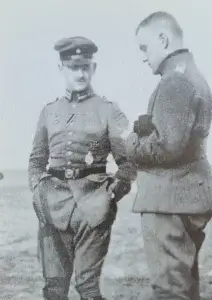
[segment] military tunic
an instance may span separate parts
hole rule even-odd
[[[128,127],[128,121],[126,117],[117,105],[91,92],[81,96],[74,94],[69,97],[65,96],[45,106],[40,115],[29,161],[29,182],[34,195],[34,202],[38,203],[44,212],[47,224],[40,226],[39,236],[42,262],[45,281],[44,296],[48,299],[67,299],[69,285],[73,270],[73,263],[75,263],[76,283],[76,288],[80,295],[85,298],[100,296],[99,280],[104,259],[108,249],[112,225],[116,216],[116,204],[109,199],[106,189],[106,174],[96,174],[80,179],[63,181],[48,174],[47,170],[66,170],[74,168],[85,169],[106,166],[108,153],[112,153],[115,160],[120,167],[126,162],[125,140],[120,136]]]
[[[185,50],[165,60],[161,69],[162,74],[161,79],[149,102],[148,114],[152,115],[152,121],[156,128],[149,136],[140,137],[138,146],[133,154],[134,161],[138,163],[138,193],[133,208],[134,212],[188,213],[212,213],[212,177],[211,168],[207,158],[206,147],[206,143],[210,129],[212,117],[212,95],[209,86],[197,68],[193,60],[192,54]]]
[[[96,95],[94,95],[88,99],[83,99],[78,102],[74,101],[70,101],[65,97],[44,107],[40,115],[34,140],[33,147],[30,157],[29,170],[30,186],[32,190],[37,183],[41,175],[46,172],[46,166],[52,169],[60,170],[64,170],[68,168],[78,168],[83,169],[91,166],[86,163],[86,157],[89,151],[90,145],[93,141],[98,143],[98,154],[93,158],[92,167],[106,166],[108,153],[112,152],[115,160],[118,164],[126,158],[125,146],[124,141],[121,136],[122,132],[128,128],[128,121],[117,105],[102,98]]]

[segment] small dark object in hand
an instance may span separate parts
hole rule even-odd
[[[139,119],[134,122],[134,126],[133,131],[139,135],[139,137],[147,136],[151,134],[154,131],[155,127],[153,123],[152,122],[152,117],[153,116],[145,114],[147,115],[142,115],[137,118]]]

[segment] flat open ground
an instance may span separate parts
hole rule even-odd
[[[37,300],[42,299],[41,295],[41,291],[43,283],[39,264],[36,257],[37,237],[36,239],[37,227],[37,222],[31,203],[32,196],[25,185],[16,186],[11,186],[7,183],[5,186],[2,180],[0,188],[0,300]],[[140,226],[140,216],[130,212],[134,195],[133,193],[120,202],[118,216],[113,228],[111,245],[104,267],[102,279],[102,289],[104,294],[108,299],[125,300],[136,299],[151,300],[151,293],[143,249],[143,245]],[[212,226],[210,223],[206,230],[207,236],[200,258],[200,267],[202,280],[201,285],[202,295],[204,300],[212,300]],[[71,285],[70,294],[72,300],[78,300],[79,298]]]

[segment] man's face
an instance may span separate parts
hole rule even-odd
[[[75,91],[79,92],[84,90],[90,85],[94,71],[95,73],[96,64],[94,63],[90,60],[81,60],[77,61],[73,61],[63,62],[61,67],[60,67],[65,80],[66,86],[66,88],[70,91]]]
[[[166,56],[167,39],[166,38],[163,34],[157,34],[157,30],[151,30],[151,28],[141,28],[138,33],[137,36],[137,40],[139,47],[142,52],[143,56],[143,62],[148,64],[151,69],[152,69],[153,73],[153,74],[157,74],[158,69],[161,63],[164,59]]]

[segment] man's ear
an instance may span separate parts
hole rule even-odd
[[[164,49],[167,49],[169,44],[169,39],[167,35],[163,33],[161,33],[160,32],[159,37],[164,47]]]
[[[96,72],[97,64],[95,61],[93,64],[93,73],[95,73]]]
[[[58,68],[61,73],[63,70],[63,64],[58,64]]]

